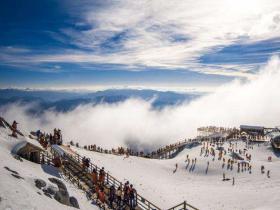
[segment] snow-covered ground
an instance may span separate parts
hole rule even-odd
[[[104,166],[113,176],[124,182],[128,179],[136,188],[140,194],[158,206],[164,209],[169,208],[185,200],[195,207],[204,210],[211,209],[216,210],[229,209],[231,210],[235,209],[242,210],[257,209],[264,210],[273,209],[275,210],[280,208],[280,160],[273,151],[269,143],[265,144],[255,145],[248,151],[252,156],[252,174],[247,171],[237,173],[237,165],[235,164],[232,171],[228,170],[226,166],[222,170],[222,162],[216,159],[214,162],[212,157],[208,157],[200,156],[200,146],[185,150],[179,154],[176,158],[168,160],[156,160],[134,157],[124,158],[124,156],[118,156],[99,153],[71,147],[80,154],[91,158],[91,161],[100,166]],[[190,166],[186,170],[186,157],[187,153],[191,159],[197,158],[197,162],[194,170],[190,172]],[[271,178],[267,177],[266,173],[262,174],[260,169],[263,164],[266,170],[270,170]],[[238,141],[237,147],[242,149],[245,147],[245,143]],[[223,177],[224,172],[229,181],[222,181]],[[205,174],[208,160],[209,162],[209,172]],[[178,163],[178,168],[177,172],[173,173],[176,163]],[[272,155],[272,162],[268,162],[267,157]],[[232,177],[235,177],[235,185],[232,185]],[[229,147],[228,142],[223,147]]]
[[[70,195],[75,197],[78,201],[81,209],[99,209],[90,203],[83,192],[65,180],[58,174],[56,169],[52,167],[44,165],[44,166],[24,160],[21,162],[17,160],[11,155],[11,151],[14,147],[14,146],[23,141],[35,141],[24,137],[19,137],[19,140],[7,135],[11,133],[9,129],[0,128],[0,209],[3,210],[57,210],[55,209],[64,210],[76,209],[62,204],[61,204],[55,200],[48,197],[43,194],[42,191],[35,187],[34,179],[38,178],[46,181],[48,185],[55,185],[48,181],[48,178],[53,177],[57,178],[62,181],[63,181],[67,188]],[[9,171],[3,167],[7,167],[12,170],[17,172],[21,178],[19,179],[13,176],[11,171]]]
[[[212,209],[214,210],[231,209],[245,210],[255,209],[262,210],[275,209],[279,209],[280,203],[280,155],[274,153],[269,144],[254,145],[248,152],[252,155],[252,174],[247,171],[237,173],[236,163],[232,170],[222,169],[222,161],[217,160],[217,158],[213,161],[212,157],[200,156],[201,145],[190,149],[186,149],[179,154],[176,158],[168,160],[157,160],[134,157],[124,158],[124,156],[118,156],[94,152],[72,147],[72,149],[83,155],[91,158],[92,162],[100,166],[104,166],[113,176],[124,182],[128,180],[132,183],[140,194],[161,208],[166,209],[180,203],[185,200],[192,205],[202,210]],[[87,200],[85,194],[60,176],[54,168],[33,163],[26,160],[20,161],[15,159],[11,154],[13,148],[22,141],[35,141],[26,137],[20,137],[16,139],[9,136],[10,131],[0,127],[0,209],[24,210],[73,209],[74,208],[60,204],[56,200],[48,198],[39,189],[35,187],[34,179],[38,178],[42,179],[51,185],[47,178],[55,177],[64,182],[69,192],[70,196],[76,197],[79,203],[81,209],[99,209]],[[186,170],[186,154],[191,159],[197,158],[195,169],[190,171],[190,164]],[[25,179],[17,179],[5,167],[18,172],[18,175]],[[263,164],[266,170],[270,170],[270,178],[267,177],[266,173],[262,174],[260,169]],[[245,146],[245,142],[237,141],[238,148],[243,149]],[[224,172],[229,181],[222,181]],[[173,174],[176,162],[178,165],[178,170]],[[208,161],[209,163],[209,169],[207,174],[205,173]],[[268,156],[272,156],[272,162],[268,162]],[[232,178],[235,177],[235,185],[232,185]],[[229,147],[228,142],[223,147]],[[224,158],[228,159],[228,155]]]

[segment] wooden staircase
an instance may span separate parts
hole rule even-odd
[[[64,163],[64,167],[63,171],[66,177],[74,183],[80,188],[86,192],[88,197],[91,198],[93,197],[93,192],[90,190],[93,189],[93,184],[91,178],[90,172],[94,169],[99,173],[101,169],[96,165],[92,163],[89,164],[88,172],[83,169],[82,164],[82,157],[78,154],[72,155],[65,153],[63,157]],[[160,208],[136,192],[136,205],[135,209],[144,210],[162,210]],[[109,188],[109,186],[113,185],[117,188],[120,186],[122,189],[122,183],[114,177],[108,173],[106,173],[105,180],[105,188]],[[174,207],[170,208],[170,210],[189,209],[194,210],[198,210],[198,209],[184,202]],[[52,155],[56,156],[55,151],[52,151]]]

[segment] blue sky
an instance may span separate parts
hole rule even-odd
[[[143,0],[135,1],[124,0],[120,1],[98,0],[87,1],[55,0],[1,0],[0,9],[0,87],[73,88],[79,88],[127,86],[153,88],[162,87],[173,89],[178,87],[189,88],[205,88],[214,87],[231,81],[236,78],[249,79],[257,73],[259,67],[265,63],[273,55],[279,55],[280,45],[280,2],[275,0],[259,0],[235,1],[223,0],[171,1],[155,0],[147,1]]]

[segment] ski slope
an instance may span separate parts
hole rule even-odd
[[[118,156],[94,152],[74,147],[70,147],[80,154],[91,158],[91,161],[99,166],[104,166],[107,171],[122,182],[128,180],[133,183],[139,193],[158,206],[164,209],[169,208],[185,200],[192,205],[203,210],[217,210],[230,209],[243,210],[255,209],[267,210],[271,209],[276,210],[280,208],[280,199],[279,195],[280,189],[280,160],[273,152],[270,145],[261,144],[260,146],[256,145],[248,151],[252,156],[252,172],[250,175],[248,171],[237,173],[237,166],[235,165],[232,171],[222,167],[222,161],[217,160],[213,161],[212,157],[208,157],[200,156],[201,145],[190,149],[186,149],[173,159],[167,160],[158,160],[135,157],[124,158],[124,156]],[[197,157],[197,162],[194,170],[190,172],[190,167],[186,168],[186,163],[185,161],[187,153],[191,159]],[[270,170],[271,176],[269,179],[266,174],[261,174],[260,166],[265,165],[265,170]],[[243,149],[246,144],[242,142],[238,142],[237,147]],[[224,172],[229,181],[222,181],[223,177]],[[207,174],[205,174],[208,160],[209,162],[209,169]],[[272,155],[272,162],[268,162],[267,157]],[[173,171],[177,162],[178,169],[174,174]],[[232,185],[232,177],[235,177],[235,186]],[[227,148],[230,144],[226,143],[223,147]]]
[[[29,141],[35,141],[25,137],[20,137],[17,139],[9,136],[10,130],[0,127],[0,198],[0,210],[66,210],[77,209],[72,207],[61,204],[55,200],[48,197],[43,194],[42,191],[35,187],[34,179],[38,178],[46,181],[48,185],[55,185],[48,181],[48,178],[53,177],[57,178],[63,182],[67,188],[70,196],[74,196],[78,201],[80,209],[97,210],[98,208],[89,202],[83,192],[79,190],[71,184],[64,180],[58,173],[56,169],[50,166],[37,164],[23,159],[23,163],[15,159],[11,154],[12,149],[20,142]],[[17,172],[21,178],[19,180],[10,174],[14,174],[3,167],[7,167],[12,170]],[[37,193],[41,193],[41,195]]]

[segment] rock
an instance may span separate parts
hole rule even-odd
[[[46,190],[46,192],[50,194],[51,195],[56,195],[54,194],[60,190],[55,186],[51,185],[52,186],[48,186]]]
[[[67,191],[67,189],[64,183],[58,179],[54,178],[49,178],[49,181],[57,185],[59,189],[59,190],[66,191]]]
[[[12,176],[18,179],[24,179],[24,178],[20,176],[15,174],[11,174]]]
[[[39,179],[35,179],[35,186],[39,189],[40,189],[46,186],[46,182],[43,180]]]
[[[70,205],[69,198],[69,194],[65,185],[63,182],[55,178],[49,178],[49,182],[50,180],[51,182],[56,184],[59,190],[59,191],[56,192],[54,196],[54,199],[61,203],[65,205]]]
[[[70,204],[70,205],[74,207],[79,209],[79,205],[77,199],[75,197],[71,197],[69,198]]]
[[[23,159],[18,155],[13,155],[13,156],[15,159],[20,161],[23,162]]]
[[[10,169],[9,167],[5,166],[4,168],[10,172],[12,172],[14,174],[18,175],[18,172]]]
[[[67,193],[59,191],[55,193],[54,198],[56,200],[62,204],[70,206],[69,197],[68,191]]]
[[[52,199],[52,197],[49,193],[45,192],[44,191],[44,195]]]

